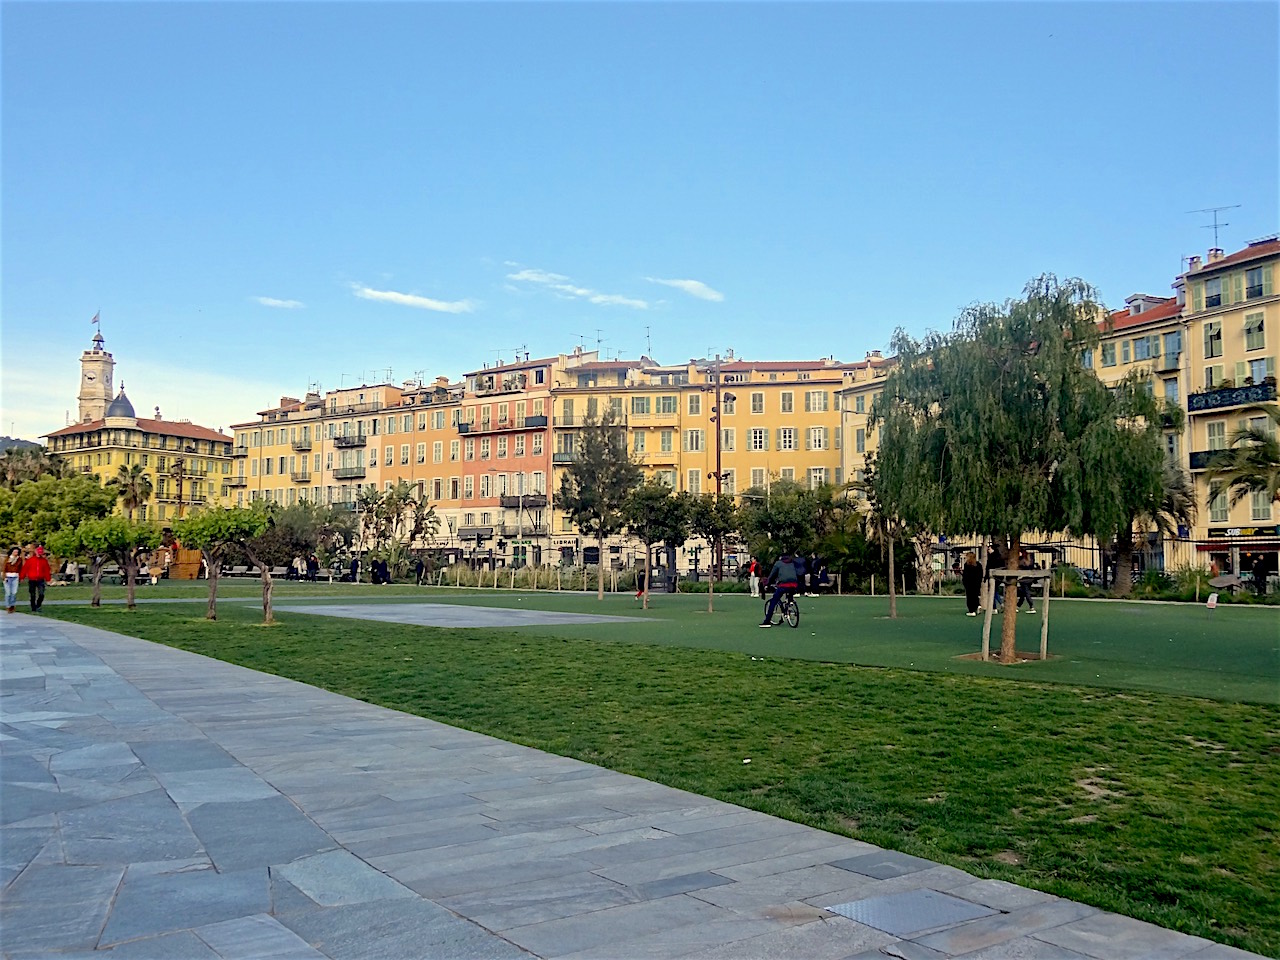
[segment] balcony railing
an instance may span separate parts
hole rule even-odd
[[[577,458],[577,454],[572,452],[556,452],[552,454],[552,464],[566,464],[575,462]]]
[[[294,451],[299,452],[310,451],[312,448],[312,441],[308,438],[306,439],[296,440],[291,443],[291,446]]]
[[[344,512],[356,512],[357,508],[356,502],[352,500],[338,500],[330,503],[329,505],[332,509]]]
[[[1246,299],[1250,300],[1260,298],[1263,296],[1264,287],[1260,284],[1248,285],[1245,292],[1246,296]]]
[[[1175,352],[1166,354],[1159,358],[1156,363],[1157,372],[1170,372],[1177,371],[1180,367],[1180,352]]]
[[[291,480],[296,483],[309,483],[312,478],[312,473],[309,471],[291,471],[290,476]]]
[[[247,478],[243,476],[231,476],[223,479],[223,483],[227,486],[232,488],[247,487]]]
[[[247,445],[235,445],[232,449],[232,456],[236,458],[243,458],[248,456],[248,449]]]
[[[333,473],[334,479],[356,479],[366,477],[366,468],[363,466],[345,466],[334,468]]]
[[[327,409],[330,415],[335,415],[360,414],[372,412],[377,412],[383,409],[385,405],[380,402],[371,402],[367,403],[347,404],[332,403]]]
[[[351,448],[364,447],[367,442],[367,435],[363,433],[353,434],[338,435],[333,438],[334,445],[339,448]]]
[[[543,493],[529,493],[522,495],[505,494],[500,496],[500,505],[505,508],[513,508],[518,509],[522,506],[526,508],[541,508],[547,506],[547,496]]]
[[[1207,470],[1210,461],[1214,456],[1223,452],[1222,450],[1206,450],[1204,451],[1194,451],[1189,454],[1189,466],[1192,471]]]
[[[1192,413],[1235,406],[1266,403],[1276,400],[1277,394],[1275,382],[1235,387],[1224,387],[1190,394],[1187,399],[1188,411]]]
[[[546,536],[548,528],[545,524],[526,524],[522,525],[514,524],[503,524],[498,529],[498,535],[507,538],[533,538]]]

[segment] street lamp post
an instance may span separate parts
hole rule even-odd
[[[723,401],[736,402],[736,396],[731,393],[721,393],[721,355],[716,353],[713,371],[715,398],[711,418],[715,431],[715,472],[709,475],[714,480],[717,504],[722,494],[722,486],[725,473],[722,468],[722,414],[721,409]],[[714,546],[714,577],[723,580],[723,549],[722,538],[717,535]]]

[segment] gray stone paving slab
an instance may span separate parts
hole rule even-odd
[[[207,803],[194,808],[186,814],[190,825],[219,870],[225,871],[285,863],[297,858],[336,848],[336,842],[306,817],[284,796],[232,803]]]
[[[1138,920],[1113,914],[1095,913],[1078,920],[1037,932],[1036,938],[1098,960],[1135,960],[1140,957],[1155,960],[1178,960],[1188,953],[1188,938],[1184,935]],[[1201,946],[1209,946],[1208,941],[1201,940]]]
[[[290,882],[302,893],[323,907],[413,897],[413,892],[346,850],[334,850],[325,853],[299,859],[273,869],[273,873]]]
[[[199,927],[194,932],[204,943],[211,947],[222,960],[325,960],[325,955],[313,947],[273,917],[265,915],[254,915]]]
[[[964,960],[1092,960],[1089,957],[1039,939],[1025,937],[1009,941],[966,955]]]
[[[270,908],[267,869],[263,868],[222,873],[211,870],[134,877],[126,875],[118,893],[102,936],[103,945],[171,932],[220,921],[267,912]]]
[[[1086,956],[1101,933],[1080,921],[1105,916],[1098,911],[610,771],[352,700],[286,680],[91,628],[16,615],[0,620],[0,676],[22,675],[0,703],[0,768],[5,804],[0,869],[8,957],[220,958],[228,960],[291,958],[503,958],[527,955],[514,939],[544,956],[844,959],[872,951],[901,958]],[[824,905],[914,891],[1008,913],[958,923],[909,941],[825,911]],[[1248,954],[1140,924],[1106,940],[1206,960],[1235,960]],[[73,855],[120,858],[113,866],[73,867]]]

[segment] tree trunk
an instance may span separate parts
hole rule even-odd
[[[604,567],[604,535],[602,529],[598,536],[598,546],[599,550],[598,561],[598,600],[602,601],[604,597],[604,579],[603,575]]]
[[[714,613],[714,586],[717,567],[715,560],[718,555],[718,551],[716,548],[719,542],[719,538],[714,538],[712,547],[713,553],[708,572],[708,613]]]
[[[1016,638],[1017,580],[1005,585],[1004,594],[1000,660],[1004,663],[1012,663],[1016,661]],[[1010,569],[1016,568],[1021,548],[1020,533],[1010,538],[1004,566]],[[1015,593],[1011,596],[1009,592],[1011,586]]]
[[[126,582],[126,600],[127,610],[136,610],[136,581],[137,565],[136,558],[131,551],[127,556],[124,567]]]
[[[1132,538],[1129,531],[1122,531],[1117,538],[1115,546],[1116,566],[1116,571],[1113,589],[1117,596],[1127,596],[1131,594],[1133,587],[1133,547]]]
[[[645,555],[643,568],[644,572],[644,587],[642,601],[642,609],[648,610],[649,600],[649,594],[651,583],[651,574],[652,570],[650,561],[652,544],[645,543]]]
[[[897,615],[896,606],[896,592],[895,569],[894,544],[894,538],[890,535],[888,538],[889,562],[889,579],[890,619],[896,619]]]
[[[222,562],[221,553],[202,548],[202,553],[206,562],[208,571],[208,586],[209,590],[206,619],[217,621],[216,605],[218,586]]]
[[[256,556],[248,547],[243,545],[248,558],[259,570],[262,583],[263,599],[264,625],[270,625],[274,622],[271,604],[271,595],[273,587],[273,581],[267,564]]]
[[[101,607],[101,585],[102,569],[107,558],[104,556],[95,556],[92,561],[91,566],[92,588],[91,607]]]

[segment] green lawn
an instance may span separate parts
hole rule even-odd
[[[501,630],[445,630],[282,613],[278,627],[263,629],[255,603],[225,603],[218,623],[204,622],[200,603],[145,605],[132,615],[120,607],[45,606],[52,615],[152,639],[772,813],[1271,955],[1280,955],[1280,708],[1276,707],[1280,640],[1274,610],[1068,601],[1052,607],[1049,662],[1006,666],[953,659],[977,649],[980,620],[964,617],[959,599],[906,598],[898,621],[886,621],[887,601],[868,598],[806,599],[801,629],[756,630],[759,606],[741,595],[717,598],[715,615],[705,613],[706,597],[659,596],[646,616],[630,597],[465,592],[291,584],[279,590],[281,604],[299,595],[543,607],[636,615],[634,622]],[[1020,619],[1025,650],[1037,648],[1040,612]]]

